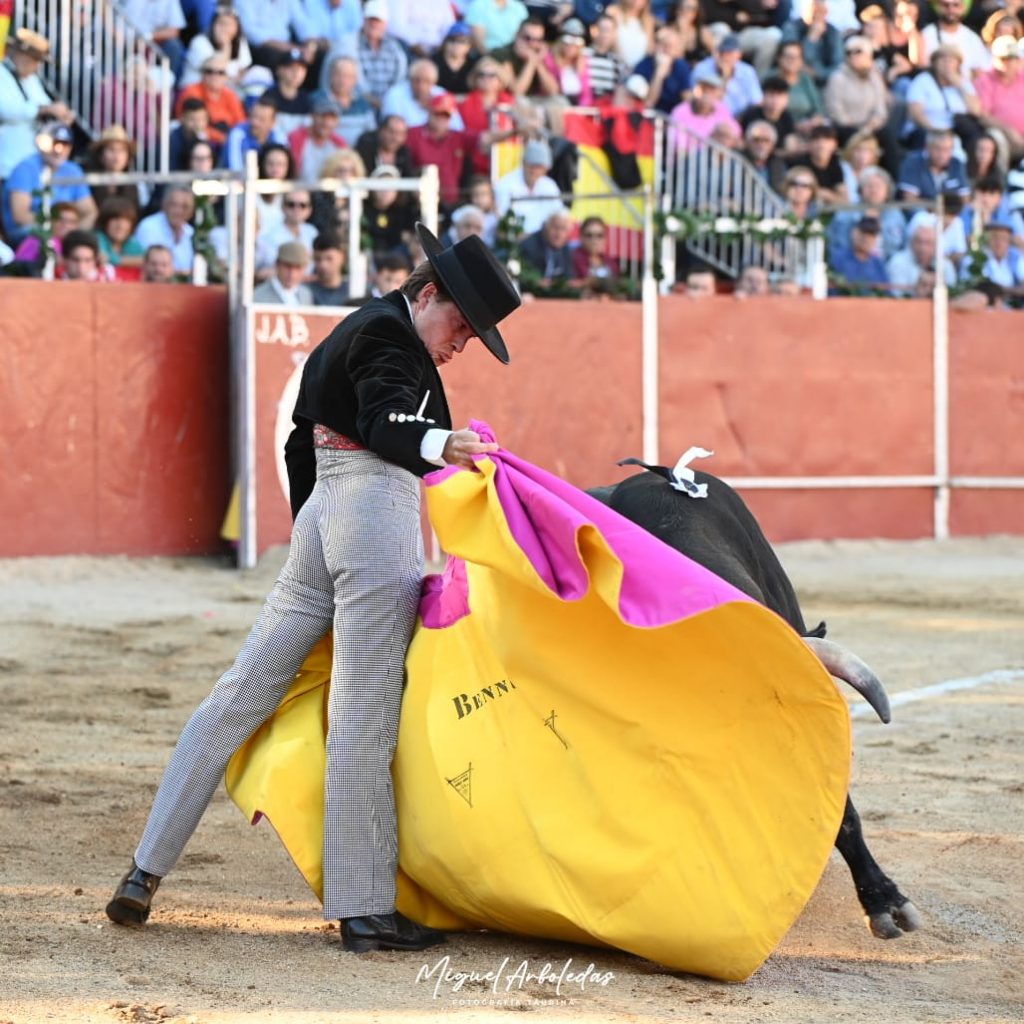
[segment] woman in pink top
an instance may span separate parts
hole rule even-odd
[[[595,102],[590,81],[588,60],[584,49],[585,41],[585,29],[577,18],[569,18],[563,24],[559,38],[544,58],[547,69],[558,81],[560,91],[572,106],[590,106]]]

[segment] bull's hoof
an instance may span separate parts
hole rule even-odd
[[[898,927],[907,932],[916,931],[923,923],[923,919],[920,913],[914,904],[908,900],[893,911],[893,918]]]
[[[899,938],[902,934],[901,929],[897,926],[891,913],[887,912],[869,915],[867,919],[868,926],[873,936],[880,939],[892,939]]]
[[[922,919],[920,913],[911,901],[907,900],[899,906],[883,912],[872,914],[867,917],[867,924],[873,936],[877,938],[886,940],[898,938],[905,932],[915,931],[922,925]]]

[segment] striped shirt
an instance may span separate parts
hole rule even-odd
[[[603,97],[613,92],[617,85],[624,80],[626,68],[621,58],[613,52],[599,54],[589,47],[585,51],[589,67],[590,84],[595,98]]]

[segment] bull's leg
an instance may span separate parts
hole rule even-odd
[[[911,901],[900,893],[895,883],[885,875],[871,854],[864,840],[859,816],[848,795],[843,819],[835,844],[848,865],[871,932],[875,937],[887,939],[899,937],[903,931],[913,931],[922,924],[920,913]]]

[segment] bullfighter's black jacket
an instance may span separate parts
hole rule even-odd
[[[381,457],[420,476],[439,468],[420,457],[420,446],[425,433],[432,428],[452,429],[451,418],[441,379],[424,344],[413,327],[405,297],[398,290],[370,302],[345,318],[311,353],[303,369],[297,402],[293,414],[294,428],[285,446],[293,518],[311,494],[316,478],[313,424],[322,424],[365,446]]]

